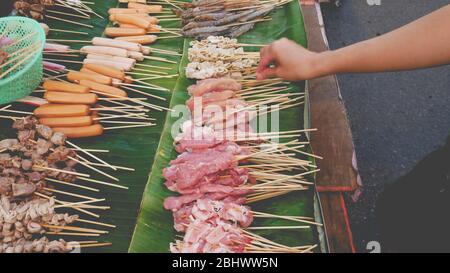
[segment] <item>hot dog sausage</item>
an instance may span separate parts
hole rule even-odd
[[[78,82],[84,79],[89,80],[103,84],[110,85],[112,84],[112,78],[110,77],[105,76],[101,75],[96,75],[88,74],[76,71],[69,71],[69,73],[67,75],[67,79],[70,81],[74,82]]]
[[[123,97],[128,97],[126,92],[118,88],[110,86],[97,83],[92,81],[86,80],[82,80],[81,79],[80,84],[88,87],[92,90],[94,91],[98,91],[105,94],[106,95],[103,96],[107,96],[106,93],[112,95],[108,97],[114,97],[112,98]],[[104,94],[99,94],[102,95]]]
[[[41,106],[40,106],[34,110],[34,114],[39,118],[50,117],[68,117],[81,116],[85,116],[89,115],[90,111],[90,107],[87,105],[74,105],[52,104],[46,104]]]
[[[105,35],[109,37],[117,37],[130,36],[145,35],[147,31],[146,29],[140,28],[132,28],[112,27],[107,27],[105,30]]]
[[[93,125],[81,127],[55,127],[53,129],[52,127],[53,131],[64,133],[68,138],[80,138],[98,136],[103,134],[103,127],[99,124],[95,124]]]
[[[48,91],[58,91],[62,92],[79,93],[89,93],[89,88],[82,86],[78,84],[69,83],[58,81],[49,80],[45,80],[43,84],[44,89]]]
[[[39,123],[50,127],[76,127],[89,126],[93,124],[93,117],[91,116],[82,116],[78,117],[65,117],[45,118],[41,118],[39,119]]]
[[[141,44],[149,44],[153,43],[157,40],[157,36],[155,35],[140,35],[138,36],[132,36],[120,37],[116,37],[115,39],[124,41],[133,42]]]
[[[103,75],[122,80],[126,79],[125,78],[125,74],[123,71],[106,66],[102,65],[92,64],[85,64],[84,67],[88,69]]]
[[[97,95],[92,93],[82,94],[73,93],[65,92],[59,92],[49,91],[44,94],[44,98],[51,103],[66,104],[86,104],[91,105],[97,103],[98,99]]]

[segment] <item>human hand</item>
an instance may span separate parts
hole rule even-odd
[[[318,60],[319,54],[308,50],[292,41],[285,38],[283,38],[265,47],[261,48],[260,53],[260,62],[256,71],[257,79],[261,80],[274,77],[279,77],[290,81],[294,81],[310,79],[319,76],[319,64]]]

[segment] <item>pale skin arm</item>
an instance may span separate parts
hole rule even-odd
[[[450,64],[450,4],[405,26],[384,35],[339,49],[320,53],[316,53],[308,50],[287,39],[281,39],[261,49],[261,60],[257,70],[257,78],[262,79],[273,77],[279,77],[292,81],[310,79],[332,74],[344,73],[377,72],[407,70]]]

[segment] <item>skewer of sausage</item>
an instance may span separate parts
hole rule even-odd
[[[97,103],[98,102],[98,98],[97,94],[92,93],[82,94],[77,93],[63,92],[47,91],[44,95],[44,99],[51,103],[62,104],[81,104],[92,105]]]
[[[120,63],[108,60],[93,59],[89,59],[87,58],[83,60],[83,64],[86,65],[90,64],[108,66],[117,69],[121,70],[128,71],[132,70],[132,66],[131,68],[130,65],[124,63]]]
[[[109,37],[118,37],[131,36],[135,36],[146,35],[147,33],[148,32],[144,29],[140,28],[132,28],[112,27],[107,27],[105,30],[105,35]]]
[[[132,58],[115,56],[108,55],[102,54],[87,54],[86,58],[88,59],[107,60],[115,62],[122,63],[126,64],[132,67],[136,64],[136,60]]]
[[[115,21],[121,23],[134,25],[141,28],[146,29],[151,28],[149,27],[153,24],[157,24],[158,23],[158,19],[154,17],[149,16],[145,14],[114,14],[109,17],[110,21]]]
[[[43,84],[43,88],[47,91],[54,91],[63,92],[78,93],[83,94],[88,93],[91,91],[88,87],[77,84],[58,81],[52,80],[45,80]]]
[[[147,44],[151,44],[153,43],[157,40],[157,36],[155,35],[140,35],[136,36],[132,36],[116,37],[115,39],[117,40],[131,42],[142,44],[142,45]]]
[[[103,75],[100,73],[98,73],[83,66],[80,70],[80,72],[88,74],[99,75]],[[115,78],[112,78],[113,83],[111,84],[114,86],[119,86],[122,82],[123,84],[123,81],[119,79]]]
[[[140,44],[123,41],[100,37],[94,37],[92,40],[92,44],[95,46],[104,46],[120,48],[132,51],[142,51],[142,47]]]
[[[78,83],[82,80],[89,80],[100,84],[107,85],[112,85],[112,78],[107,76],[101,75],[94,75],[80,72],[76,71],[69,71],[67,75],[67,79],[72,82],[76,82]]]
[[[128,2],[128,9],[137,9],[146,11],[147,13],[162,12],[163,10],[163,9],[162,5],[149,5],[133,2]]]
[[[128,97],[127,93],[121,89],[108,85],[103,84],[87,79],[83,79],[78,82],[82,85],[87,87],[94,91],[100,92],[102,95],[107,96],[113,98],[122,98],[120,97],[126,98]]]
[[[99,124],[95,124],[93,125],[81,127],[52,127],[53,131],[57,132],[61,132],[69,138],[79,138],[90,137],[99,136],[103,134],[104,130],[103,126]]]
[[[106,66],[91,64],[87,64],[83,67],[103,75],[118,79],[124,81],[126,76],[124,72],[120,70],[112,68]]]

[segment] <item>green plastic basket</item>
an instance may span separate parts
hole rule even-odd
[[[0,104],[9,103],[28,95],[36,89],[42,80],[43,73],[42,58],[42,53],[45,42],[45,34],[41,26],[35,20],[24,17],[6,17],[0,19],[0,36],[5,36],[19,42],[11,44],[11,46],[5,46],[1,49],[10,54],[34,44],[37,43],[37,53],[27,59],[4,77],[0,81]],[[0,74],[14,66],[10,64],[0,69]]]

